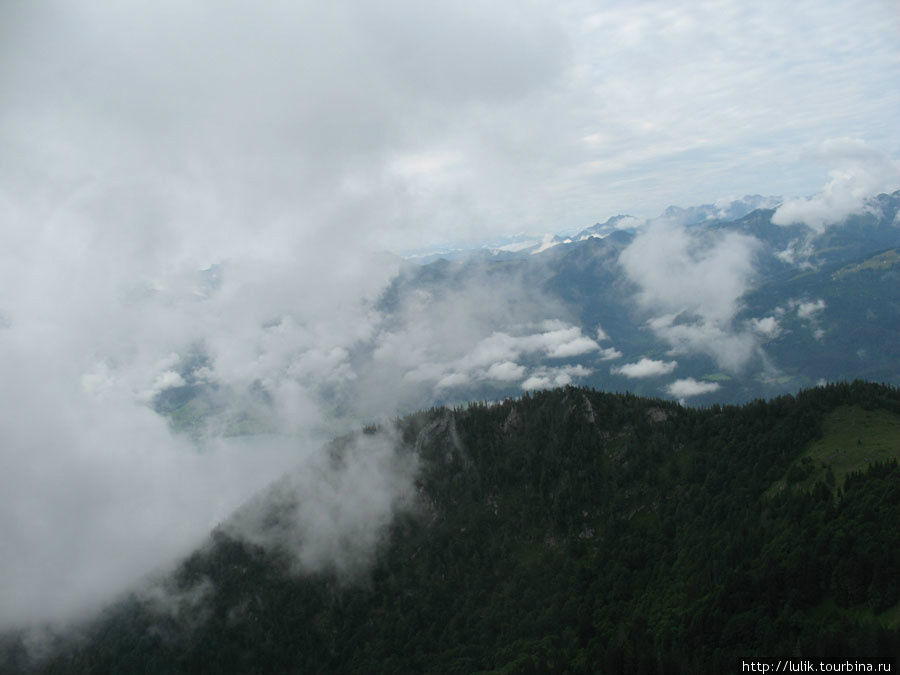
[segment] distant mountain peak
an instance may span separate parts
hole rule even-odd
[[[672,205],[666,208],[660,217],[681,225],[691,225],[714,221],[732,221],[741,218],[757,209],[774,209],[782,203],[783,199],[779,196],[765,196],[754,194],[737,198],[727,197],[719,199],[715,203],[686,207]]]
[[[609,218],[603,223],[598,223],[582,230],[577,234],[572,237],[572,241],[581,241],[590,238],[601,238],[620,230],[633,230],[640,226],[644,222],[633,216],[626,214],[619,214]]]

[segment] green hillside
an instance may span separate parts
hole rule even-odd
[[[670,402],[568,387],[494,404],[424,411],[398,421],[395,435],[400,452],[419,456],[416,504],[396,517],[370,565],[349,576],[336,570],[301,575],[285,550],[266,549],[229,536],[227,525],[177,568],[167,583],[173,598],[194,598],[166,612],[137,594],[108,609],[81,637],[42,662],[28,666],[15,635],[5,639],[7,671],[65,673],[132,672],[335,673],[687,673],[740,672],[741,662],[763,658],[889,660],[899,652],[900,469],[895,459],[900,416],[900,392],[894,388],[858,382],[832,385],[749,405],[690,409]],[[805,458],[829,465],[838,489],[822,480],[802,489],[770,489]],[[262,528],[279,528],[294,497],[273,491]],[[338,464],[350,440],[344,438],[329,449]],[[845,461],[836,450],[846,448],[854,459]]]
[[[868,410],[854,404],[853,406],[839,406],[824,417],[822,437],[810,443],[806,450],[790,467],[785,477],[774,484],[772,491],[782,490],[788,484],[809,491],[819,482],[825,482],[836,490],[843,485],[848,474],[865,471],[872,464],[894,461],[900,462],[900,417],[882,409]]]
[[[881,271],[889,269],[900,263],[900,250],[896,249],[892,249],[873,256],[860,263],[845,266],[833,274],[833,278],[836,280],[864,270],[870,270]]]

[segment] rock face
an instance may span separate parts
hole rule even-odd
[[[663,409],[654,407],[655,408],[650,408],[646,411],[648,419],[652,422],[663,422],[667,420],[669,416],[667,412]]]
[[[514,403],[510,408],[510,412],[502,424],[502,430],[507,433],[512,433],[516,431],[520,428],[522,423],[517,408]]]

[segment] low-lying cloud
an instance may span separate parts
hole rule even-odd
[[[823,299],[818,299],[814,301],[800,302],[797,305],[797,316],[801,319],[808,320],[818,313],[825,309],[826,305]]]
[[[487,216],[473,200],[461,199],[458,186],[472,180],[468,120],[488,117],[555,83],[562,71],[563,45],[555,23],[543,9],[431,7],[401,1],[371,6],[279,5],[251,9],[240,3],[63,3],[4,5],[0,191],[4,244],[0,249],[0,430],[4,471],[0,475],[0,538],[6,552],[0,572],[0,628],[79,617],[190,549],[246,499],[300,461],[316,468],[323,440],[367,420],[421,405],[420,391],[395,375],[380,386],[377,355],[408,348],[405,373],[428,360],[428,344],[396,340],[416,329],[386,321],[377,301],[400,267],[400,260],[371,252],[418,236],[424,215],[435,233],[469,219],[477,229]],[[348,552],[360,558],[371,549],[368,532],[379,532],[393,498],[380,499],[393,477],[408,479],[407,467],[390,462],[379,447],[362,446],[339,478],[322,470],[323,485],[294,482],[309,505],[299,521],[317,559],[348,553],[328,537],[359,537],[366,545]],[[539,314],[534,351],[559,360],[592,348],[578,332],[538,326],[553,313]],[[528,377],[501,348],[495,360],[466,361],[460,376]],[[464,334],[485,338],[477,305],[459,303],[442,347]],[[354,510],[312,518],[316,502],[355,497]],[[454,371],[446,370],[427,384],[452,387]],[[165,404],[173,412],[171,421],[153,409]],[[174,434],[169,421],[191,432]],[[383,359],[391,370],[402,357]],[[498,162],[497,176],[512,164]],[[463,356],[438,350],[448,360]]]
[[[409,474],[382,449],[364,446],[346,474],[329,474],[317,452],[324,440],[353,426],[420,406],[473,383],[528,388],[573,382],[591,371],[577,360],[622,358],[622,354],[518,279],[477,278],[445,297],[423,290],[389,311],[378,303],[403,263],[372,251],[413,248],[444,238],[471,238],[552,221],[573,229],[606,210],[659,201],[708,175],[758,176],[759,164],[710,168],[710,148],[734,148],[733,156],[766,156],[747,151],[747,128],[784,143],[773,130],[796,132],[774,102],[802,87],[806,119],[823,117],[818,95],[858,101],[856,84],[835,93],[788,60],[765,64],[769,77],[745,79],[761,49],[733,50],[734,39],[748,35],[743,15],[706,9],[672,14],[651,6],[609,7],[609,13],[555,3],[426,4],[400,0],[343,3],[137,2],[47,0],[1,4],[0,215],[5,239],[0,251],[0,457],[0,538],[7,552],[0,570],[0,627],[77,617],[188,550],[247,497],[299,462],[325,474],[322,492],[298,479],[292,487],[331,504],[369,470],[383,485],[352,511],[319,518],[297,515],[312,564],[364,557],[372,546],[344,549],[339,530],[365,537],[360,514],[371,507],[376,533]],[[732,235],[704,241],[680,228],[659,228],[641,235],[621,259],[656,332],[677,352],[708,353],[725,367],[739,368],[751,357],[759,336],[732,321],[752,274],[753,239]],[[896,43],[881,10],[852,7],[839,15],[860,30],[843,31],[849,73],[885,73]],[[759,45],[804,43],[804,50],[778,49],[772,53],[829,56],[817,50],[833,24],[830,12],[802,11],[803,32],[786,32],[763,7]],[[708,49],[709,24],[727,62],[683,79]],[[836,205],[869,180],[860,173],[835,179]],[[710,100],[741,118],[709,124]],[[647,107],[648,96],[662,96],[666,105]],[[618,191],[596,190],[599,178]]]
[[[780,335],[782,330],[775,315],[766,317],[750,319],[750,325],[754,332],[767,339],[772,339]]]
[[[469,269],[461,283],[448,280],[438,288],[418,288],[404,294],[381,330],[376,333],[371,344],[371,357],[359,364],[356,388],[377,388],[396,392],[394,400],[408,401],[410,408],[434,397],[452,400],[455,390],[468,390],[481,386],[508,387],[517,383],[527,389],[538,383],[543,387],[549,382],[567,383],[589,371],[574,370],[568,365],[553,366],[601,351],[598,342],[584,334],[581,328],[559,318],[547,319],[560,311],[556,304],[519,276],[493,278],[482,268]]]
[[[670,344],[674,354],[705,354],[713,358],[721,367],[735,371],[743,369],[756,352],[757,340],[751,331],[735,325],[734,317],[741,308],[740,299],[749,288],[754,275],[754,257],[761,245],[756,238],[736,233],[713,234],[708,232],[692,230],[660,220],[641,233],[621,255],[619,261],[628,276],[638,287],[638,303],[653,315],[647,324],[657,336]]]
[[[342,579],[351,579],[366,569],[397,511],[414,509],[416,492],[414,481],[418,468],[418,458],[410,448],[405,448],[394,430],[386,429],[373,433],[359,434],[334,442],[327,453],[315,453],[297,466],[264,493],[240,509],[223,527],[226,533],[272,549],[289,553],[301,572],[333,571]]]
[[[866,200],[882,191],[889,192],[900,188],[900,162],[893,160],[860,139],[843,138],[824,141],[816,150],[814,155],[835,167],[829,171],[829,179],[820,192],[814,196],[787,200],[777,209],[772,217],[772,223],[779,225],[804,224],[817,233],[823,233],[827,227],[840,223],[852,214],[862,212],[866,207]]]

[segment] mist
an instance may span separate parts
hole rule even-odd
[[[591,362],[623,356],[598,326],[583,326],[522,279],[470,278],[450,292],[412,295],[388,309],[382,299],[406,267],[392,251],[539,229],[565,232],[637,203],[641,219],[699,193],[812,193],[823,183],[818,159],[800,162],[792,185],[780,185],[784,170],[810,136],[832,138],[854,104],[877,102],[855,125],[894,157],[895,88],[873,82],[880,95],[856,91],[854,73],[882,71],[890,84],[896,23],[881,6],[788,13],[772,4],[751,15],[685,9],[663,17],[652,4],[597,12],[588,3],[495,3],[488,8],[460,3],[429,7],[403,0],[330,6],[273,2],[260,9],[237,3],[50,2],[0,5],[0,371],[0,548],[0,628],[81,619],[188,552],[241,505],[291,470],[286,484],[302,505],[278,541],[294,552],[300,569],[360,569],[372,555],[392,514],[407,507],[417,463],[397,458],[386,439],[361,441],[342,470],[330,473],[322,449],[327,439],[433,402],[454,402],[464,386],[525,390],[575,383],[592,372]],[[755,357],[760,341],[778,329],[774,317],[751,326],[736,323],[741,296],[752,282],[754,241],[737,235],[701,242],[676,224],[641,234],[622,259],[651,327],[678,353],[702,352],[735,371]],[[824,87],[798,80],[792,54],[802,52],[809,63],[829,58],[818,37],[847,24],[859,28],[843,42],[845,76],[831,82],[828,95],[847,103],[831,119],[821,113]],[[833,176],[829,199],[843,208],[897,167],[850,143],[825,149],[858,158],[859,180]],[[189,387],[210,405],[188,432],[159,412],[165,395]],[[783,218],[825,227],[812,202],[784,205]],[[751,45],[775,45],[764,58],[729,48],[750,26]],[[673,396],[699,395],[711,386],[681,379],[670,387]],[[808,126],[801,135],[781,112],[787,99]],[[803,25],[801,50],[776,27]],[[626,374],[650,374],[638,360]],[[674,358],[660,372],[678,372]]]
[[[403,393],[368,386],[350,359],[383,331],[375,302],[399,269],[399,259],[379,253],[390,239],[416,230],[416,198],[409,186],[440,164],[426,161],[408,177],[409,157],[432,157],[433,145],[454,122],[447,109],[509,104],[552,81],[559,67],[559,37],[538,12],[498,7],[488,16],[457,7],[428,11],[399,1],[373,11],[362,5],[328,9],[275,4],[258,13],[237,3],[141,7],[134,3],[4,4],[4,55],[0,208],[5,243],[0,254],[0,366],[4,375],[0,432],[4,438],[0,532],[3,554],[1,627],[84,617],[142,578],[186,553],[238,506],[294,466],[314,461],[328,437],[411,404]],[[161,391],[190,384],[217,399],[199,439],[177,432],[153,408]],[[262,435],[235,437],[229,430],[247,417]],[[464,33],[469,61],[458,59],[455,45]],[[373,533],[386,515],[373,512]]]
[[[736,372],[744,368],[756,354],[758,341],[753,331],[737,323],[734,318],[741,308],[741,298],[751,287],[755,273],[755,254],[761,243],[753,237],[735,233],[713,235],[689,230],[680,224],[661,219],[652,223],[622,254],[619,261],[626,273],[640,287],[637,298],[649,316],[646,323],[654,333],[671,345],[671,354],[707,354],[721,367]],[[666,370],[662,363],[646,362],[623,367],[626,375],[635,377],[673,371],[675,362]]]

